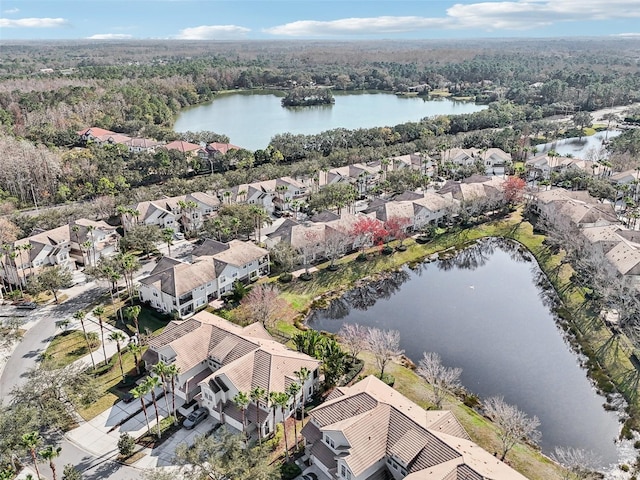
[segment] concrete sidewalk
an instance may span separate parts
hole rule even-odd
[[[84,364],[88,366],[92,365],[91,356],[97,366],[117,354],[117,342],[109,339],[110,335],[114,332],[118,331],[124,335],[125,339],[120,343],[120,347],[123,352],[131,340],[128,333],[122,330],[118,329],[103,321],[104,337],[105,348],[103,352],[102,345],[95,351],[75,361],[74,364]],[[84,320],[85,329],[87,333],[94,332],[100,337],[101,332],[99,322],[92,314],[88,313]],[[82,331],[82,326],[80,321],[74,318],[70,318],[70,323],[66,330],[75,330]],[[104,351],[106,351],[107,359],[105,359]],[[99,339],[102,343],[102,338]]]

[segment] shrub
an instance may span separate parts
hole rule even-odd
[[[290,462],[281,465],[280,471],[282,480],[291,480],[299,476],[302,472],[301,468],[294,462]]]
[[[396,248],[397,251],[403,252],[407,250],[407,246],[403,244],[402,245],[398,245]]]
[[[361,253],[356,257],[356,261],[363,262],[368,260],[367,255],[365,253]]]
[[[300,280],[305,281],[309,281],[312,279],[312,275],[310,273],[304,272],[299,277]]]
[[[293,275],[292,274],[287,272],[288,273],[283,273],[278,277],[278,281],[282,283],[288,283],[292,281],[293,277]]]
[[[480,403],[479,399],[476,395],[468,393],[464,395],[463,402],[465,405],[471,408],[476,408]]]
[[[392,387],[394,387],[393,386],[395,382],[395,378],[393,375],[386,373],[382,376],[381,380],[388,385]]]
[[[135,441],[133,437],[126,432],[122,432],[119,439],[117,444],[119,452],[122,457],[128,457],[133,454],[135,446]]]
[[[273,451],[277,448],[281,441],[283,437],[283,427],[281,423],[278,423],[274,434],[272,438],[265,442],[265,446],[269,451]]]
[[[629,466],[625,464],[621,464],[619,468],[624,472],[628,472],[630,468],[629,467]]]
[[[384,255],[390,255],[393,253],[393,249],[389,246],[387,245],[382,248],[381,253]]]

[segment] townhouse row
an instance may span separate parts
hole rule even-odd
[[[467,479],[506,480],[525,480],[523,476],[474,443],[451,411],[426,411],[375,377],[370,376],[351,386],[335,388],[321,404],[309,412],[309,420],[301,431],[305,444],[304,461],[315,466],[327,479],[348,480],[367,480],[387,478],[413,480],[429,478],[436,480]],[[320,362],[305,354],[293,351],[273,340],[260,323],[240,327],[210,313],[201,312],[188,320],[170,323],[159,336],[151,340],[143,358],[148,370],[159,361],[178,366],[175,395],[186,402],[194,400],[218,422],[248,434],[253,439],[268,436],[280,422],[295,414],[297,407],[318,395],[321,377]],[[291,383],[298,383],[301,389],[295,396],[291,396],[286,407],[273,409],[268,396],[273,392],[286,392]],[[252,399],[242,411],[234,400],[241,391]],[[261,391],[259,399],[250,393]]]

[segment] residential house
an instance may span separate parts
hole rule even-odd
[[[622,186],[623,185],[637,184],[640,177],[640,170],[635,169],[613,174],[609,177],[612,183]]]
[[[350,387],[338,387],[328,396],[326,402],[310,411],[310,419],[301,432],[306,442],[305,452],[311,462],[329,478],[344,480],[387,479],[402,480],[461,480],[465,479],[504,480],[525,480],[525,477],[473,442],[451,411],[426,411],[374,376],[370,376]]]
[[[363,211],[366,213],[373,213],[381,222],[386,222],[393,218],[400,218],[405,220],[408,230],[418,230],[428,224],[435,224],[454,214],[458,210],[459,201],[450,197],[429,192],[425,193],[407,192],[397,196],[391,201],[380,199],[376,199],[370,203],[368,208]]]
[[[198,158],[202,160],[207,160],[209,155],[208,151],[203,146],[179,140],[177,140],[167,144],[162,147],[167,150],[171,150],[180,152],[186,156],[184,157],[193,157]]]
[[[320,171],[318,177],[318,184],[320,188],[337,183],[350,183],[355,187],[359,195],[362,196],[377,185],[380,177],[381,165],[369,165],[359,163],[335,168],[326,171]]]
[[[128,149],[132,153],[140,153],[144,152],[151,153],[155,152],[156,148],[164,144],[154,139],[144,138],[132,138],[127,141],[123,143]]]
[[[85,142],[90,141],[95,141],[96,138],[105,135],[115,135],[116,133],[108,130],[97,127],[90,127],[83,130],[77,132],[78,136],[79,136],[81,141]]]
[[[110,134],[100,135],[95,137],[93,140],[95,143],[101,146],[108,145],[122,145],[126,146],[127,142],[131,141],[132,138],[120,133],[112,133]]]
[[[83,265],[94,265],[103,257],[107,257],[115,254],[118,250],[118,242],[120,237],[115,226],[112,226],[103,221],[95,221],[87,219],[79,219],[69,223],[71,249],[69,253],[76,263]]]
[[[302,385],[306,400],[311,398],[318,390],[320,362],[304,354],[293,351],[275,341],[261,324],[255,323],[245,327],[241,327],[203,310],[184,322],[171,322],[160,335],[150,340],[148,349],[142,357],[148,368],[160,361],[176,365],[180,371],[177,381],[176,395],[187,401],[196,400],[201,408],[206,409],[213,418],[238,430],[243,430],[242,413],[233,402],[236,393],[243,392],[248,394],[256,387],[264,388],[267,397],[270,392],[284,392],[291,383],[301,383],[296,373],[304,367],[311,372]],[[248,434],[254,434],[259,430],[263,436],[273,431],[275,426],[271,406],[265,398],[256,402],[252,400],[245,413]],[[293,399],[283,415],[286,419],[294,410],[294,402],[298,402],[302,394],[302,389],[297,399]],[[282,413],[278,407],[275,417],[275,422],[282,420]]]
[[[444,150],[441,154],[441,159],[442,163],[446,164],[448,163],[459,166],[468,167],[473,166],[478,160],[476,157],[477,150],[475,149],[451,148],[453,149]]]
[[[218,283],[218,296],[232,290],[234,281],[248,282],[256,280],[262,276],[268,275],[270,271],[269,251],[250,242],[245,242],[238,240],[232,240],[225,244],[211,239],[207,239],[190,253],[194,261],[210,260],[215,263]]]
[[[532,206],[537,213],[544,215],[561,215],[566,217],[575,225],[582,227],[597,226],[619,224],[613,205],[601,203],[595,198],[590,196],[587,191],[569,191],[561,188],[557,188],[536,193],[534,196],[534,202]]]
[[[562,174],[570,170],[576,170],[583,171],[591,175],[599,175],[604,167],[596,162],[575,158],[556,156],[549,156],[547,152],[533,157],[525,162],[525,168],[528,173],[528,177],[532,180],[544,180],[549,179],[552,173]]]
[[[399,170],[406,168],[417,171],[423,175],[433,176],[435,162],[427,155],[417,152],[416,153],[399,156],[391,157],[388,159],[393,167],[393,170]]]
[[[205,147],[206,152],[208,157],[207,159],[212,169],[213,169],[214,162],[219,161],[230,151],[235,150],[239,150],[243,148],[229,143],[212,142]],[[228,166],[235,166],[235,162],[230,162]]]
[[[437,193],[442,196],[446,196],[450,198],[466,204],[476,201],[482,201],[491,204],[497,204],[503,201],[504,195],[504,179],[496,177],[491,177],[478,175],[474,175],[462,181],[447,181]]]
[[[487,175],[501,175],[505,174],[505,169],[512,164],[512,155],[499,148],[490,148],[483,151],[481,149],[477,155],[481,160],[485,167],[485,171]]]
[[[93,264],[103,257],[116,253],[119,236],[115,228],[101,221],[94,221],[86,219],[78,219],[66,225],[45,231],[37,229],[28,237],[13,242],[8,249],[0,254],[0,261],[3,267],[0,271],[0,276],[5,280],[13,284],[25,284],[29,276],[39,274],[45,268],[52,266],[58,266],[75,272],[79,265],[86,265]]]
[[[218,198],[203,192],[195,192],[190,194],[139,203],[132,207],[139,215],[128,220],[131,224],[139,223],[149,225],[156,225],[162,228],[172,228],[177,231],[181,227],[186,231],[194,231],[201,228],[206,217],[211,215],[221,206]]]
[[[307,186],[302,182],[291,177],[283,177],[276,179],[263,181],[246,184],[237,185],[229,189],[222,191],[222,201],[225,203],[242,203],[260,206],[270,213],[276,210],[286,210],[291,208],[291,203],[295,200],[299,200],[305,197],[307,193]]]
[[[71,244],[68,224],[54,229],[46,231],[38,230],[29,237],[13,242],[10,249],[3,249],[2,263],[3,267],[0,272],[4,280],[14,285],[25,284],[29,276],[38,274],[46,267],[57,266],[71,270],[75,269],[75,263],[70,256]]]
[[[140,279],[139,294],[141,301],[146,302],[155,309],[165,313],[172,313],[181,318],[188,317],[199,309],[203,308],[211,301],[232,290],[234,281],[249,282],[269,273],[269,258],[268,251],[248,242],[233,240],[227,244],[208,239],[192,251],[193,264],[167,257],[162,258],[148,276]]]

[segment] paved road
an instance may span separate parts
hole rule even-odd
[[[11,391],[25,382],[24,372],[32,368],[36,365],[39,354],[45,351],[56,332],[55,322],[73,315],[75,311],[85,308],[104,292],[104,288],[92,283],[84,285],[79,285],[65,292],[70,298],[62,304],[45,306],[30,312],[26,318],[29,329],[8,360],[0,377],[0,402],[7,404],[10,400]],[[133,480],[140,479],[142,475],[138,469],[124,466],[112,461],[108,458],[101,458],[93,456],[78,446],[70,442],[65,437],[58,442],[62,448],[60,457],[55,462],[60,476],[65,464],[72,464],[82,471],[84,480],[112,479],[117,480]],[[44,475],[48,475],[48,467],[44,465],[40,468]]]

